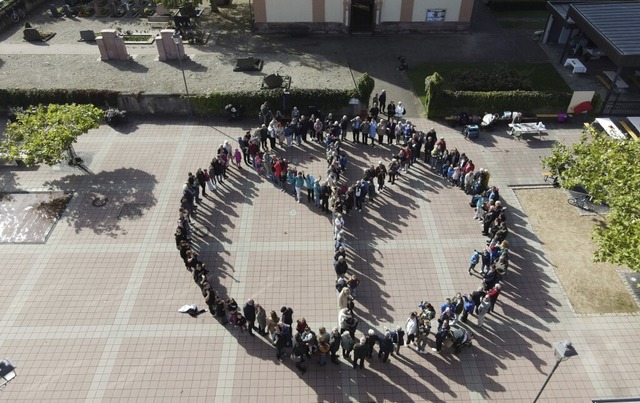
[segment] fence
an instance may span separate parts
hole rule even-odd
[[[604,103],[600,111],[600,115],[613,116],[640,116],[640,101],[622,101],[615,100]]]

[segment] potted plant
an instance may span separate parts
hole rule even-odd
[[[104,113],[105,120],[110,126],[114,126],[123,123],[125,120],[126,115],[126,111],[119,110],[118,108],[108,108]]]

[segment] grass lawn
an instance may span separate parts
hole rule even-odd
[[[605,263],[593,263],[592,258],[597,247],[591,237],[594,225],[601,225],[605,218],[593,215],[580,215],[576,209],[567,203],[567,194],[563,189],[554,188],[550,189],[519,189],[515,192],[530,223],[546,252],[544,260],[552,266],[576,312],[582,314],[622,313],[637,312],[638,307],[629,291],[624,285],[618,272],[622,271],[629,272],[628,268]]]
[[[549,11],[545,10],[504,10],[502,11],[492,11],[493,14],[502,28],[509,29],[523,29],[540,30],[544,29],[549,16]]]
[[[428,64],[411,67],[407,73],[417,94],[424,104],[425,98],[424,79],[435,72],[437,72],[446,80],[454,75],[455,71],[464,70],[475,71],[479,70],[484,71],[490,71],[498,66],[504,66],[504,64],[482,63],[471,63],[467,64],[453,63],[445,63],[441,64]],[[567,92],[571,91],[570,89],[552,65],[547,63],[540,64],[506,64],[509,68],[526,71],[530,72],[531,81],[535,90],[544,91],[550,91]]]
[[[495,10],[491,13],[498,19],[541,19],[546,21],[550,14],[548,10]]]
[[[502,28],[509,29],[521,29],[542,30],[545,28],[546,20],[504,20],[500,19],[498,21]]]

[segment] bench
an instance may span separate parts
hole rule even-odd
[[[92,42],[96,41],[96,36],[94,31],[92,30],[81,30],[80,33],[80,37],[81,37],[80,41],[88,42]]]
[[[625,121],[622,120],[618,122],[620,123],[620,124],[634,141],[638,141],[640,140],[630,127]]]
[[[263,66],[263,61],[259,59],[256,59],[252,57],[245,58],[238,58],[235,66],[233,71],[261,71]]]

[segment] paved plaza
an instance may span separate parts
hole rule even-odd
[[[490,180],[501,188],[511,223],[512,265],[495,313],[482,330],[469,326],[477,334],[473,347],[455,355],[450,352],[421,355],[406,347],[387,364],[367,359],[364,370],[354,371],[349,363],[320,367],[312,363],[307,374],[301,375],[290,360],[278,365],[274,349],[264,338],[252,337],[220,324],[207,313],[195,319],[176,312],[184,303],[204,306],[199,290],[183,266],[173,239],[182,185],[188,172],[207,165],[219,144],[242,135],[244,128],[211,121],[132,120],[117,131],[105,125],[81,137],[76,147],[92,174],[64,166],[33,169],[1,168],[4,190],[40,191],[57,188],[75,195],[45,244],[5,244],[0,246],[1,269],[0,296],[0,355],[17,363],[18,377],[0,395],[7,401],[393,401],[531,401],[554,363],[552,343],[570,338],[580,354],[561,365],[543,394],[543,401],[584,401],[596,397],[640,395],[633,370],[640,362],[635,340],[640,324],[636,315],[575,316],[539,241],[510,186],[542,182],[539,157],[548,153],[553,140],[577,140],[580,129],[567,126],[552,127],[547,137],[517,142],[500,131],[482,135],[476,143],[465,140],[456,130],[416,117],[418,128],[434,127],[447,141],[493,173]],[[233,169],[229,180],[202,206],[197,221],[199,254],[211,270],[211,282],[220,293],[243,301],[250,296],[269,310],[291,305],[296,317],[305,316],[313,329],[335,326],[337,318],[332,232],[329,218],[307,204],[300,204],[251,171]],[[361,279],[355,311],[361,322],[358,332],[403,324],[422,299],[437,305],[457,291],[468,292],[479,286],[480,278],[466,275],[469,252],[485,244],[464,193],[448,187],[421,163],[362,210],[346,218],[350,264]],[[359,179],[366,164],[388,161],[396,146],[368,147],[347,143],[344,148],[350,155],[347,180]],[[318,176],[327,166],[320,146],[311,143],[282,152],[295,166]],[[109,198],[102,208],[91,204],[98,197]]]
[[[280,365],[268,340],[223,327],[208,312],[195,319],[176,311],[185,304],[204,306],[201,294],[182,262],[174,243],[180,196],[188,172],[207,167],[218,146],[228,139],[232,143],[256,122],[233,124],[213,120],[154,118],[132,118],[117,130],[105,125],[81,137],[75,147],[90,172],[64,166],[28,168],[0,166],[1,191],[68,192],[74,196],[44,244],[1,244],[0,253],[0,356],[16,363],[18,377],[0,393],[0,400],[10,402],[56,401],[106,402],[110,401],[285,402],[532,401],[555,362],[552,344],[570,338],[579,354],[559,366],[540,401],[578,402],[594,398],[640,396],[635,370],[640,363],[636,339],[640,326],[638,315],[578,315],[573,312],[545,250],[513,190],[515,186],[542,184],[541,157],[549,154],[553,141],[575,142],[580,136],[580,123],[548,124],[549,135],[517,142],[500,130],[482,134],[476,142],[465,140],[457,130],[424,119],[407,79],[395,69],[395,53],[401,51],[415,64],[431,61],[543,61],[547,56],[538,48],[532,49],[480,18],[470,34],[397,37],[282,39],[304,56],[307,49],[317,60],[348,61],[353,72],[369,71],[376,80],[376,91],[386,88],[390,99],[403,100],[411,120],[424,132],[433,127],[449,144],[472,158],[477,168],[487,168],[508,208],[512,262],[494,315],[488,316],[483,329],[467,325],[477,335],[472,347],[459,353],[420,354],[406,347],[386,365],[372,358],[357,372],[348,362],[320,367],[313,362],[303,376],[288,358]],[[247,168],[230,170],[230,179],[205,201],[196,220],[196,245],[216,290],[241,302],[251,297],[268,311],[291,306],[295,317],[304,316],[313,329],[338,325],[330,217],[282,192]],[[486,243],[465,194],[449,187],[421,162],[364,208],[346,218],[348,261],[361,280],[354,311],[360,322],[358,333],[403,325],[422,299],[438,305],[458,291],[466,293],[478,287],[481,278],[467,275],[469,255]],[[17,29],[0,38],[0,85],[7,86],[16,71],[49,71],[66,63],[87,63],[87,75],[72,80],[100,82],[118,66],[100,64],[93,49],[62,41],[35,49],[15,39]],[[361,178],[364,168],[381,160],[388,162],[398,146],[368,147],[347,142],[343,148],[351,158],[345,176],[350,183]],[[325,154],[320,146],[310,143],[280,151],[299,170],[326,177]],[[149,50],[137,52],[136,62],[150,74],[129,74],[131,85],[152,88],[157,84],[146,79],[157,69],[174,69],[176,82],[163,83],[166,92],[181,93],[182,83],[176,66],[160,64]],[[233,43],[215,39],[212,49],[188,49],[198,63],[208,66],[219,58],[234,59]],[[219,74],[213,69],[188,71],[188,78],[202,93]],[[66,21],[56,38],[63,39],[83,28],[81,21]],[[53,81],[35,73],[34,80],[62,85],[63,73]],[[392,49],[392,58],[381,60],[380,55]],[[305,68],[320,71],[311,61]]]

